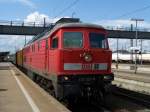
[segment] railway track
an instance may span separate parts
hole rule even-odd
[[[104,105],[98,104],[92,102],[91,104],[91,102],[89,103],[84,100],[85,101],[81,101],[79,102],[75,105],[73,107],[71,110],[73,112],[113,112],[111,111],[106,107]]]
[[[92,104],[93,106],[94,107],[100,110],[98,111],[100,112],[110,112],[112,111],[103,105]]]
[[[118,96],[120,97],[121,95],[122,99],[126,98],[128,100],[132,102],[134,102],[139,105],[142,105],[146,107],[150,108],[150,96],[141,94],[136,92],[131,91],[120,88],[118,88],[115,86],[114,88],[113,95]],[[80,99],[79,103],[75,104],[76,105],[70,108],[69,109],[73,112],[112,112],[112,109],[112,107],[108,105],[109,106],[102,104],[98,104],[94,102],[92,103],[88,103],[87,101],[83,101],[83,103]],[[113,109],[113,110],[117,110],[118,109],[115,107],[116,109]],[[46,88],[44,88],[40,85],[44,90]]]
[[[146,107],[149,108],[150,108],[150,95],[148,95],[140,93],[125,89],[116,87],[115,88],[113,92],[113,94],[119,96],[124,97],[130,100],[131,100],[131,101]]]

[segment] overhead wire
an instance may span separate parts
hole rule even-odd
[[[79,2],[79,0],[76,0],[72,2],[69,6],[65,8],[56,15],[53,19],[57,18],[57,17],[67,11],[69,11],[67,10],[71,8]]]
[[[132,12],[128,12],[117,17],[116,19],[121,18],[126,16],[131,15],[135,13],[140,12],[149,8],[150,8],[150,5],[144,7],[131,11]]]

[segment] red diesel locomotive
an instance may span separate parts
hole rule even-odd
[[[58,99],[61,100],[70,98],[85,97],[97,99],[106,94],[109,90],[111,86],[111,82],[114,78],[113,74],[111,70],[112,52],[109,48],[107,37],[107,33],[105,29],[98,25],[88,24],[77,22],[72,23],[64,23],[55,25],[52,29],[46,32],[41,35],[36,39],[30,42],[24,47],[23,52],[23,62],[21,66],[27,69],[29,74],[33,79],[36,82],[43,86],[50,94],[54,96]]]

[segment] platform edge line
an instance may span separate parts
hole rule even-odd
[[[20,81],[17,77],[16,75],[15,77],[15,74],[13,70],[12,69],[10,70],[12,74],[17,82],[17,83],[22,91],[24,95],[31,107],[33,111],[34,112],[40,112],[39,108],[37,107],[33,100],[24,87]]]

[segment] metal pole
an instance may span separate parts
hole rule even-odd
[[[10,23],[11,27],[13,24],[12,20]]]
[[[136,33],[135,37],[136,39],[136,43],[135,56],[135,72],[134,72],[136,75],[137,71],[137,41],[138,37],[137,24],[138,21],[144,21],[144,19],[131,19],[131,20],[136,22]]]
[[[137,71],[137,50],[135,50],[135,72],[134,72],[136,75]],[[137,47],[137,35],[138,37],[137,32],[137,19],[136,22],[136,49]]]
[[[117,37],[117,62],[116,67],[118,70],[118,63],[119,65],[118,60],[119,56],[118,55],[118,43],[119,39]]]
[[[131,50],[131,62],[133,65],[133,50]],[[130,46],[133,47],[133,39],[130,39]]]
[[[142,49],[143,45],[143,40],[141,38],[141,66],[142,64],[142,53],[143,47]]]
[[[25,37],[25,44],[24,47],[26,44],[26,34]]]
[[[74,18],[74,15],[77,13],[73,12],[72,14],[72,18]]]
[[[46,18],[44,16],[44,28],[46,25]]]
[[[24,26],[24,20],[22,23],[22,26]]]
[[[133,65],[133,50],[131,50],[131,62]],[[131,39],[130,42],[130,47],[133,47],[133,39]],[[131,24],[131,31],[133,31],[133,24]]]

